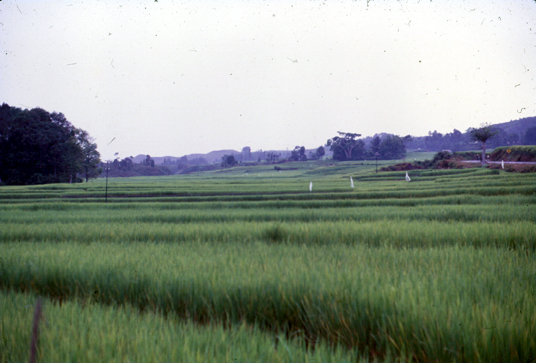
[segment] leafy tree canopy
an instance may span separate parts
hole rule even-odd
[[[223,155],[222,158],[221,166],[224,167],[231,167],[236,165],[237,163],[233,155]]]
[[[490,125],[485,125],[485,124],[478,128],[471,128],[470,130],[470,134],[471,140],[476,141],[482,142],[484,144],[486,143],[488,139],[489,139],[498,133],[498,131],[493,129]]]
[[[292,152],[291,153],[290,159],[296,161],[305,161],[307,160],[307,156],[305,154],[305,147],[303,146],[296,146]]]
[[[22,110],[4,103],[0,108],[0,178],[3,183],[13,185],[38,184],[60,182],[71,182],[82,181],[77,176],[85,174],[86,180],[97,176],[99,172],[98,164],[100,160],[100,156],[93,141],[86,131],[73,126],[62,113],[50,113],[40,108]]]
[[[480,128],[474,129],[476,128],[470,128],[470,136],[471,140],[481,142],[482,144],[482,150],[481,165],[484,166],[486,157],[485,155],[486,151],[486,144],[487,140],[491,138],[499,132],[494,130],[491,125],[486,124],[482,124]]]
[[[382,159],[400,159],[406,156],[406,150],[404,142],[404,139],[398,136],[394,135],[389,135],[384,138],[381,142],[379,146],[379,153]]]
[[[325,150],[323,146],[319,146],[321,147],[318,147],[315,153],[317,158],[321,158],[320,159],[325,155]]]
[[[354,160],[359,159],[363,157],[364,149],[364,144],[363,140],[356,139],[362,135],[355,133],[349,133],[337,131],[339,135],[327,140],[327,146],[330,146],[330,150],[333,151],[333,158],[337,160]]]

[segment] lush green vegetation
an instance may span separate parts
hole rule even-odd
[[[73,126],[62,113],[48,112],[40,108],[29,109],[23,110],[3,103],[0,107],[0,184],[17,185],[24,185],[82,181],[82,177],[87,181],[91,178],[97,177],[101,170],[97,167],[101,158],[96,145],[86,131]]]
[[[0,256],[1,320],[0,361],[24,361],[27,356],[34,293],[47,299],[40,351],[41,361],[244,361],[354,361],[483,362],[525,361],[536,358],[536,200],[535,176],[479,169],[410,171],[412,182],[405,182],[405,172],[374,173],[375,165],[349,162],[334,165],[319,161],[284,165],[294,169],[277,172],[267,166],[234,168],[198,176],[111,179],[108,203],[103,203],[103,181],[74,185],[69,184],[0,188]]]
[[[344,349],[334,351],[323,344],[318,344],[314,352],[287,340],[283,335],[275,337],[254,327],[243,324],[225,329],[222,325],[201,326],[169,314],[165,318],[157,314],[148,313],[140,314],[133,308],[128,306],[104,307],[96,302],[80,301],[68,301],[60,305],[47,302],[44,308],[46,314],[45,321],[41,326],[39,362],[169,362],[211,362],[215,363],[228,362],[280,362],[284,361],[303,362],[355,362],[355,353]],[[9,292],[0,293],[0,362],[26,362],[28,358],[28,348],[30,343],[28,331],[32,318],[31,312],[36,300],[35,296]]]

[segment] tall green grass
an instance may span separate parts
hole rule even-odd
[[[44,305],[44,319],[40,327],[39,351],[38,362],[156,362],[211,362],[215,363],[228,362],[356,362],[357,353],[341,349],[333,350],[322,344],[317,345],[314,351],[309,351],[304,347],[281,336],[277,338],[259,330],[257,327],[244,324],[224,328],[221,324],[200,326],[188,321],[181,320],[169,313],[166,318],[152,313],[140,314],[130,306],[114,306],[104,307],[96,303],[86,303],[75,301],[67,301],[60,305],[47,301]],[[24,362],[28,360],[33,309],[36,300],[35,296],[8,291],[0,293],[0,362]]]
[[[93,224],[96,230],[101,229],[100,224],[117,223],[125,224],[121,229],[128,228],[128,224],[147,223],[178,224],[197,223],[256,222],[327,222],[344,221],[363,222],[389,220],[394,221],[485,222],[536,222],[536,206],[530,202],[535,198],[516,198],[515,201],[526,201],[526,204],[516,205],[510,201],[490,207],[490,204],[478,205],[423,205],[418,203],[392,203],[387,209],[385,205],[377,206],[369,206],[352,201],[336,202],[314,202],[282,203],[278,205],[274,203],[266,203],[256,208],[252,205],[236,206],[207,204],[202,206],[181,209],[181,204],[166,208],[150,205],[123,205],[122,209],[117,207],[109,209],[103,206],[93,206],[83,209],[76,205],[72,206],[61,204],[48,209],[46,205],[34,204],[30,206],[20,206],[20,209],[12,209],[0,216],[0,223],[17,228],[27,228],[29,224],[59,224],[82,223],[89,226]]]
[[[125,244],[21,243],[3,244],[0,280],[3,288],[34,292],[55,298],[76,298],[113,306],[127,304],[140,310],[174,314],[200,323],[251,324],[273,334],[285,334],[313,344],[320,342],[358,350],[364,354],[410,356],[417,361],[446,361],[497,362],[511,361],[536,354],[536,285],[534,279],[534,256],[504,249],[448,247],[421,249],[395,249],[387,246],[373,249],[362,246],[301,246],[254,243],[211,244],[195,243],[178,245],[138,243]]]
[[[411,172],[412,182],[407,183],[402,172],[370,174],[370,165],[316,163],[286,165],[297,169],[279,174],[266,165],[255,171],[250,166],[204,176],[111,179],[109,203],[103,203],[104,182],[0,188],[0,290],[37,293],[63,303],[61,308],[47,303],[47,311],[56,310],[61,324],[78,315],[74,327],[97,326],[95,345],[86,345],[72,330],[62,346],[53,333],[47,346],[48,361],[146,360],[150,347],[157,347],[156,359],[202,359],[198,349],[216,350],[215,357],[225,357],[211,340],[213,335],[227,343],[238,325],[266,335],[251,344],[262,353],[265,361],[333,361],[357,358],[422,362],[492,362],[523,361],[536,356],[536,283],[534,279],[536,271],[536,180],[534,175],[515,175],[478,169]],[[149,312],[151,317],[168,317],[171,329],[183,330],[177,320],[230,328],[224,335],[192,325],[181,336],[189,336],[188,352],[147,340],[156,328],[167,332],[168,327],[152,327],[144,318]],[[2,310],[2,333],[24,320],[13,303]],[[1,335],[5,362],[26,349]],[[124,325],[135,333],[136,346],[117,340]],[[288,338],[294,344],[288,357],[274,342],[276,336]],[[250,348],[239,347],[236,354],[244,359]],[[107,341],[116,343],[123,355],[117,355]],[[10,295],[5,301],[19,301],[19,295]],[[300,344],[319,349],[308,353]],[[349,176],[354,177],[355,189],[350,189]],[[129,321],[117,317],[126,311]],[[323,350],[326,345],[344,350]],[[114,318],[106,314],[120,311]],[[311,180],[314,192],[307,190]]]
[[[0,231],[0,241],[72,242],[84,243],[103,242],[165,242],[169,243],[188,242],[203,242],[226,243],[264,241],[273,240],[270,236],[274,228],[279,229],[282,237],[277,241],[289,244],[324,245],[343,244],[347,245],[384,246],[415,248],[425,248],[451,246],[493,247],[498,248],[521,249],[532,253],[536,248],[536,225],[531,221],[504,223],[481,222],[477,223],[456,222],[454,218],[452,222],[385,220],[360,222],[348,221],[328,221],[315,223],[293,222],[256,222],[230,221],[223,223],[145,223],[127,224],[119,222],[96,224],[90,224],[77,222],[69,223],[7,224]]]

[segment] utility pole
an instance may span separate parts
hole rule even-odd
[[[106,179],[105,196],[105,203],[107,203],[107,193],[108,181],[109,161],[107,161],[106,170]]]

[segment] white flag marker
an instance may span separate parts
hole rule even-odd
[[[406,171],[406,176],[405,177],[406,181],[410,182],[411,180],[407,172]]]
[[[504,160],[501,160],[501,164],[503,170],[504,168]]]
[[[350,177],[351,181],[351,188],[354,188],[354,183],[352,177]]]
[[[311,181],[309,187],[310,192],[312,192],[313,183]]]

